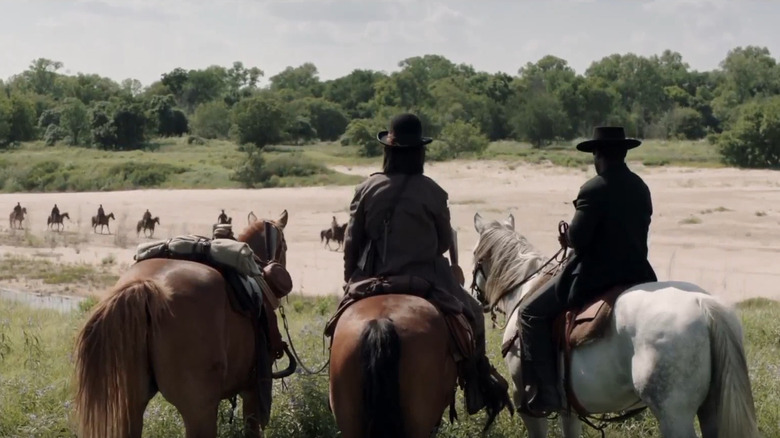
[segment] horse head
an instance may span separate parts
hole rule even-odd
[[[160,225],[160,221],[159,217],[154,217],[152,221],[152,223],[157,223],[155,224]]]
[[[502,222],[496,221],[486,222],[478,212],[474,217],[474,225],[479,237],[473,253],[474,266],[471,289],[474,296],[483,306],[496,307],[501,299],[520,286],[525,285],[528,281],[543,264],[542,256],[528,241],[525,237],[515,231],[515,219],[511,214]]]
[[[67,218],[69,221],[70,219],[68,212],[63,212],[65,213],[61,213],[60,216],[61,219]]]
[[[112,211],[107,217],[106,215],[107,220],[110,219],[114,219],[115,221],[115,217]]]
[[[285,209],[276,220],[271,220],[263,219],[249,225],[238,237],[238,241],[245,242],[249,245],[253,252],[263,261],[274,261],[286,266],[286,253],[287,247],[283,231],[287,224],[288,220],[288,213]]]

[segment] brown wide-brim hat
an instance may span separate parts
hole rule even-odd
[[[596,148],[600,148],[604,147],[611,148],[633,149],[641,145],[641,140],[630,138],[626,138],[625,132],[623,127],[595,127],[592,139],[577,144],[576,149],[585,152],[593,152]]]
[[[380,131],[377,135],[377,139],[382,145],[393,147],[419,147],[424,146],[432,142],[432,138],[422,137],[422,124],[418,117],[413,114],[406,113],[397,116],[393,118],[390,124],[390,130]]]

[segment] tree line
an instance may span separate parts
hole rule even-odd
[[[264,71],[235,62],[231,67],[216,66],[187,70],[180,68],[162,74],[159,80],[147,86],[132,78],[119,82],[93,74],[63,75],[61,62],[42,58],[33,61],[27,70],[0,82],[0,147],[7,148],[31,140],[113,150],[139,149],[156,137],[189,135],[191,143],[207,139],[235,139],[250,158],[241,178],[263,179],[261,148],[272,143],[303,144],[318,140],[360,145],[363,155],[381,153],[373,137],[396,112],[413,111],[421,117],[429,135],[439,140],[431,146],[433,156],[443,159],[484,149],[490,141],[506,139],[527,142],[538,148],[591,135],[592,127],[606,124],[623,125],[630,136],[646,139],[707,139],[717,145],[728,165],[780,168],[780,67],[767,48],[748,46],[731,49],[717,69],[703,72],[692,70],[679,53],[668,50],[659,55],[614,54],[593,62],[583,74],[577,74],[564,59],[549,55],[520,67],[515,74],[483,72],[434,54],[400,60],[398,71],[388,73],[358,68],[340,79],[320,80],[316,66],[310,63],[288,68],[268,78],[269,86],[257,86]]]

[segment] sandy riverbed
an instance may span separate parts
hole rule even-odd
[[[18,200],[30,212],[26,227],[33,237],[25,240],[22,232],[9,230],[6,222],[0,228],[3,238],[0,252],[72,263],[104,264],[113,257],[112,269],[119,273],[131,263],[135,246],[146,239],[136,237],[135,225],[147,207],[162,220],[154,238],[189,233],[208,235],[221,209],[226,209],[238,231],[246,225],[249,210],[259,217],[275,218],[286,208],[290,216],[286,232],[289,266],[297,292],[309,295],[340,293],[343,253],[325,249],[318,238],[320,230],[328,227],[333,214],[341,222],[348,220],[347,207],[354,190],[350,187],[315,187],[309,188],[250,190],[149,190],[91,193],[0,194],[0,207],[9,213]],[[691,281],[732,302],[757,296],[780,299],[780,172],[725,169],[645,168],[634,164],[632,168],[644,178],[652,192],[655,211],[650,238],[650,259],[660,278]],[[580,186],[594,171],[488,161],[438,163],[427,166],[426,173],[438,181],[450,194],[453,223],[460,235],[460,258],[466,272],[471,272],[471,253],[477,237],[472,220],[477,210],[488,219],[500,219],[513,212],[518,230],[542,251],[550,255],[557,249],[556,230],[558,220],[570,220],[573,213],[571,202]],[[38,282],[5,280],[0,285],[48,293],[85,294],[101,292],[87,287],[47,285]],[[93,234],[88,222],[101,202],[107,214],[113,212],[118,220],[111,222],[112,235]],[[67,222],[64,235],[46,232],[46,218],[55,201],[62,212],[69,212],[73,221]],[[374,168],[340,168],[339,170],[367,176]],[[39,241],[38,248],[29,247],[29,240]]]

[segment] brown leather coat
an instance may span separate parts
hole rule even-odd
[[[404,274],[416,275],[426,279],[441,289],[451,291],[461,286],[455,280],[444,253],[450,248],[452,237],[447,193],[436,182],[424,175],[387,175],[378,172],[357,186],[350,208],[350,219],[347,227],[344,245],[345,281],[357,281],[368,277]],[[373,259],[373,270],[368,266],[361,266],[361,258],[368,245],[372,245]],[[390,221],[390,229],[385,240],[385,216],[394,202],[396,207]],[[403,187],[403,194],[397,195]]]

